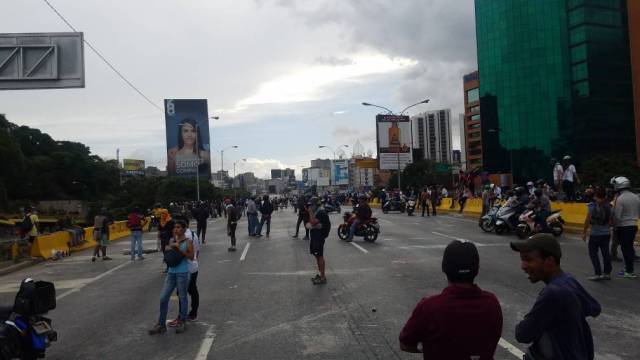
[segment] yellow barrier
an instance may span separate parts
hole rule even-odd
[[[71,239],[70,233],[66,231],[60,231],[45,235],[41,235],[36,238],[32,247],[30,256],[37,257],[41,257],[45,259],[49,259],[53,257],[58,250],[65,254],[69,254],[69,252],[73,252],[95,247],[96,243],[93,238],[93,227],[84,228],[86,242],[78,246],[70,247]],[[109,226],[109,241],[113,241],[119,239],[130,236],[131,232],[126,225],[127,221],[118,221]],[[147,223],[142,231],[148,231],[150,224],[150,218],[147,218]]]

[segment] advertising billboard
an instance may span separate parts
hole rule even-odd
[[[369,168],[374,169],[378,168],[378,163],[377,159],[356,159],[356,167],[359,168]]]
[[[333,185],[349,185],[349,160],[345,159],[340,160],[336,160],[333,162],[332,173]]]
[[[211,175],[210,144],[209,126],[207,100],[203,99],[164,99],[165,109],[167,152],[167,172],[169,176],[195,177],[197,173],[201,177],[209,179]]]
[[[412,163],[412,131],[409,116],[385,115],[376,115],[377,144],[379,167],[382,170],[390,170],[403,169],[408,164]]]
[[[145,176],[145,161],[143,160],[127,159],[123,159],[123,174],[127,176]]]
[[[318,176],[316,184],[318,186],[328,186],[330,185],[331,173],[331,169],[329,168],[320,168],[322,169],[318,169]]]

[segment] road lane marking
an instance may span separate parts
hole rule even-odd
[[[437,232],[432,232],[432,234],[440,236],[454,240],[456,240],[464,242],[471,242],[471,241],[466,239],[453,236]]]
[[[132,263],[128,261],[113,268],[95,277],[90,279],[86,282],[81,284],[76,287],[65,292],[57,296],[56,299],[58,301],[67,296],[80,290],[84,287],[92,283],[97,281],[127,265]]]
[[[370,252],[359,245],[354,242],[350,242],[351,246],[352,245],[364,253],[366,253]]]
[[[250,243],[247,243],[240,258],[240,261],[244,261],[245,259],[250,246]]]
[[[515,346],[507,341],[503,338],[500,338],[498,344],[499,345],[517,358],[522,359],[525,354]]]
[[[215,325],[210,325],[208,329],[202,342],[201,346],[195,359],[196,360],[206,360],[213,345],[216,337],[215,329]]]

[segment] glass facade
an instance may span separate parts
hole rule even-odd
[[[633,130],[628,38],[626,31],[626,1],[620,0],[476,0],[476,18],[483,148],[483,164],[486,170],[493,173],[513,171],[516,183],[531,179],[551,177],[549,158],[571,154],[578,162],[595,153],[613,152],[635,154],[635,137]]]

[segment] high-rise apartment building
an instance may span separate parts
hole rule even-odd
[[[465,118],[465,114],[459,114],[458,127],[459,125],[459,133],[461,157],[460,162],[461,168],[462,170],[466,170],[466,165],[467,161],[466,154],[466,147]]]
[[[492,173],[512,171],[517,182],[552,176],[548,166],[550,158],[571,155],[578,163],[595,155],[636,156],[632,95],[627,8],[626,0],[475,0],[476,26],[480,88],[482,155],[482,167]]]
[[[466,163],[466,167],[469,171],[475,168],[482,167],[482,139],[481,126],[480,103],[480,87],[478,70],[477,71],[464,75],[463,80],[464,102],[464,110],[465,108],[464,120],[462,124],[464,135],[461,140],[464,144]]]
[[[447,163],[451,163],[452,147],[450,117],[450,109],[437,110],[421,113],[411,117],[413,136],[413,146],[422,150],[423,157],[436,162]]]

